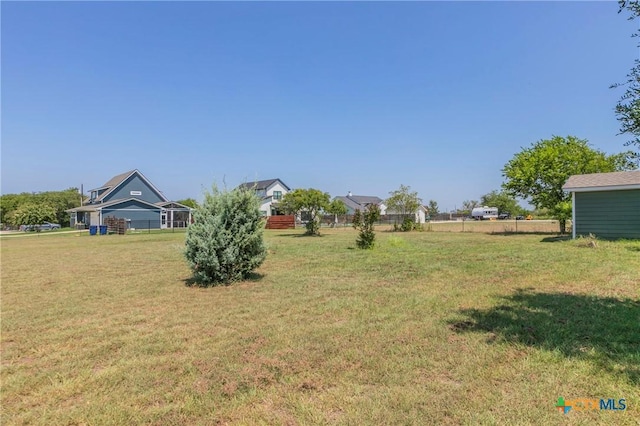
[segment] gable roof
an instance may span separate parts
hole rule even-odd
[[[153,203],[157,206],[159,206],[165,208],[176,208],[173,206],[179,206],[179,208],[187,209],[191,210],[192,208],[190,207],[174,201],[167,201],[165,202],[161,202]]]
[[[289,191],[291,190],[283,181],[278,178],[274,179],[263,180],[254,182],[247,182],[239,185],[238,188],[253,190],[265,190],[275,183],[278,182],[285,188]]]
[[[361,210],[370,204],[380,205],[384,201],[380,198],[375,196],[366,196],[350,195],[345,196],[337,196],[333,199],[338,199],[342,201],[345,205],[353,210],[359,209]]]
[[[611,190],[640,189],[640,169],[633,171],[629,171],[605,173],[597,173],[577,175],[570,176],[562,188],[564,190],[574,192],[581,192]]]
[[[126,181],[130,177],[135,174],[136,174],[158,194],[164,201],[169,201],[164,195],[164,194],[155,187],[139,170],[136,169],[117,175],[113,177],[102,186],[98,188],[93,189],[89,192],[96,191],[102,189],[108,189],[99,196],[92,202],[96,203],[100,203],[105,197],[111,193]]]
[[[137,198],[131,197],[132,198],[114,200],[103,203],[97,204],[90,204],[70,209],[64,211],[69,212],[89,212],[101,210],[101,209],[116,206],[116,205],[131,201],[134,201],[144,205],[152,209],[162,209],[162,206],[145,201]]]

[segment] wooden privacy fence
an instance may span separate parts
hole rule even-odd
[[[275,216],[270,216],[267,218],[266,229],[295,229],[295,216],[291,215],[277,215]]]

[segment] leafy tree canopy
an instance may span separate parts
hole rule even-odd
[[[310,188],[308,189],[296,189],[284,195],[280,203],[281,208],[290,213],[295,214],[299,214],[303,213],[307,215],[306,232],[309,235],[320,235],[320,214],[328,209],[330,205],[330,195],[317,189]]]
[[[388,212],[404,215],[415,214],[422,203],[422,200],[418,197],[418,193],[410,190],[410,186],[400,185],[399,189],[390,192],[390,197],[385,201]]]
[[[329,205],[327,209],[326,208],[327,213],[337,215],[344,215],[347,213],[348,209],[346,205],[342,200],[338,199],[334,199]]]
[[[177,203],[184,205],[188,207],[194,208],[198,207],[198,204],[196,200],[192,198],[188,198],[186,199],[178,200]]]
[[[504,190],[512,196],[528,200],[537,208],[547,208],[553,212],[560,223],[560,231],[565,232],[566,216],[566,204],[561,204],[570,201],[570,194],[564,191],[562,187],[571,175],[604,172],[609,172],[632,169],[633,165],[626,158],[625,153],[608,156],[602,152],[591,148],[586,140],[571,136],[564,137],[554,136],[550,139],[539,141],[518,153],[505,165],[502,171],[506,180],[503,184]]]
[[[628,158],[640,163],[640,59],[636,58],[633,66],[628,74],[624,83],[614,84],[611,88],[625,87],[626,89],[624,93],[616,105],[615,110],[617,118],[620,123],[620,134],[627,134],[633,136],[625,145],[630,146],[635,144],[637,151],[629,151]],[[627,10],[630,14],[629,19],[633,20],[640,17],[640,2],[637,0],[619,0],[619,14]],[[640,29],[632,36],[636,37],[640,36]]]
[[[428,204],[429,212],[429,216],[433,218],[434,217],[439,214],[439,208],[438,203],[434,200],[430,200]]]
[[[16,225],[39,225],[46,221],[50,222],[55,220],[56,214],[54,207],[49,204],[43,203],[26,203],[28,204],[23,204],[13,213],[13,223]]]
[[[10,223],[16,225],[20,225],[17,221],[15,216],[17,211],[24,205],[45,204],[54,209],[55,213],[53,217],[43,220],[56,222],[64,226],[69,226],[69,215],[65,210],[80,206],[81,200],[81,195],[77,188],[71,188],[61,191],[52,191],[33,193],[8,194],[0,196],[0,222],[5,223]],[[33,225],[38,223],[29,223]]]

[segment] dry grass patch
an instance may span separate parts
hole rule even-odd
[[[379,246],[372,251],[356,250],[353,229],[325,230],[322,238],[297,237],[301,231],[266,232],[269,255],[253,280],[226,287],[204,289],[186,286],[190,274],[181,254],[184,234],[27,238],[2,240],[2,424],[426,424],[525,424],[558,423],[561,415],[553,407],[557,398],[626,398],[629,409],[621,413],[572,413],[568,421],[635,424],[640,402],[640,311],[638,242],[599,242],[596,250],[583,250],[570,241],[549,242],[538,235],[498,235],[455,233],[378,233]]]

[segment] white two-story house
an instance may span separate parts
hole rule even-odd
[[[277,178],[249,183],[245,183],[238,186],[254,190],[260,199],[261,200],[260,209],[263,216],[273,216],[285,213],[278,209],[278,205],[283,196],[291,190],[286,184]]]

